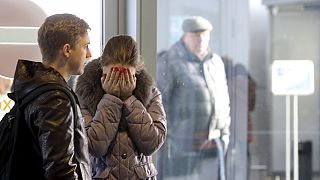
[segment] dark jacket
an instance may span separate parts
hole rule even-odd
[[[166,121],[160,93],[156,88],[152,86],[152,79],[144,70],[139,74],[136,75],[137,79],[136,88],[131,97],[124,101],[120,100],[119,98],[108,94],[104,94],[100,80],[102,75],[102,71],[100,65],[99,60],[92,60],[85,68],[84,74],[79,77],[76,88],[76,92],[79,97],[86,123],[86,127],[89,144],[89,151],[92,157],[93,175],[94,178],[114,180],[121,179],[156,179],[157,171],[153,163],[151,155],[159,149],[165,140],[166,132]]]
[[[86,138],[83,119],[79,107],[77,108],[78,116],[74,117],[71,101],[67,95],[63,92],[58,90],[53,90],[44,93],[28,104],[23,112],[27,123],[32,128],[32,132],[27,130],[24,135],[27,146],[20,151],[21,161],[18,166],[17,171],[24,179],[79,179],[91,179],[90,163],[89,159],[87,138]],[[13,91],[18,101],[27,94],[39,86],[50,83],[57,83],[63,86],[68,87],[66,82],[59,72],[39,62],[35,62],[24,60],[19,60],[16,69],[13,85]]]

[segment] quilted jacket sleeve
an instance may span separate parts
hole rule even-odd
[[[136,97],[132,96],[124,102],[124,115],[127,122],[129,136],[132,139],[140,153],[148,156],[155,152],[156,150],[160,148],[164,141],[167,133],[165,112],[162,103],[160,91],[154,88],[152,94],[152,98],[149,105],[146,108]]]
[[[106,154],[111,142],[115,137],[117,133],[118,128],[121,117],[123,102],[118,98],[109,94],[105,94],[100,101],[97,107],[97,110],[93,118],[86,110],[81,110],[84,116],[86,129],[88,138],[88,142],[89,150],[90,154],[96,157],[100,157]]]

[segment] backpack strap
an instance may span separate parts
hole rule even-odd
[[[56,83],[50,83],[38,87],[34,90],[32,91],[24,97],[19,105],[19,108],[24,108],[24,106],[33,100],[37,97],[46,92],[55,90],[59,90],[63,92],[68,95],[69,99],[71,100],[71,104],[74,111],[74,115],[76,115],[76,109],[77,101],[74,94],[73,94],[71,90],[66,87]]]
[[[23,110],[26,105],[37,97],[46,92],[55,90],[59,90],[63,92],[68,96],[72,106],[74,117],[75,119],[77,115],[77,106],[78,102],[76,98],[75,99],[75,94],[69,89],[66,87],[56,83],[50,83],[38,87],[34,90],[32,91],[22,98],[22,100],[18,106],[17,108],[18,112],[21,111],[20,113],[24,113],[23,112]],[[35,143],[37,139],[36,136],[33,131],[31,125],[29,121],[26,121],[26,123],[34,139],[34,143]],[[37,153],[41,154],[40,152]]]
[[[6,118],[6,121],[0,121],[10,125],[13,121],[13,127],[9,128],[10,132],[5,131],[5,132],[0,131],[1,139],[4,132],[7,133],[8,139],[4,139],[4,143],[0,142],[1,148],[1,152],[9,153],[5,160],[7,162],[0,162],[1,166],[0,179],[11,179],[14,172],[16,173],[14,164],[21,163],[15,157],[17,141],[18,135],[17,135],[21,122],[25,121],[22,128],[30,132],[31,138],[33,138],[32,142],[32,146],[39,147],[36,136],[32,129],[30,121],[27,121],[24,117],[24,107],[25,109],[26,105],[34,100],[40,95],[46,92],[57,90],[64,92],[68,97],[70,101],[71,105],[73,109],[74,118],[78,117],[77,116],[77,106],[78,102],[75,95],[71,90],[66,87],[56,83],[50,83],[38,87],[27,94],[20,100],[18,101],[15,96],[15,92],[9,93],[11,99],[15,99],[15,104],[13,108],[4,116],[9,116],[9,114],[15,116],[10,123]],[[40,157],[41,153],[40,149],[36,148],[36,152]],[[3,148],[9,148],[10,151],[3,151]],[[15,179],[22,176],[18,175],[14,175]],[[0,159],[3,159],[3,155],[2,153]],[[9,145],[5,147],[6,143]],[[24,118],[24,120],[21,118],[20,117]],[[80,165],[77,166],[80,167]]]

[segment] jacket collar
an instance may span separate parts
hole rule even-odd
[[[203,60],[201,60],[193,53],[188,49],[182,39],[182,37],[180,40],[173,45],[171,49],[175,52],[177,56],[183,59],[185,59],[189,61],[193,61],[201,63],[202,62],[208,61],[208,60],[212,59],[213,55],[211,50],[209,48],[208,53]]]
[[[18,61],[15,72],[14,77],[12,88],[12,93],[13,91],[17,100],[20,99],[33,90],[38,87],[45,84],[52,83],[57,83],[62,85],[68,87],[67,83],[59,72],[52,68],[43,64],[43,63],[39,62],[35,62],[27,60],[18,60]]]

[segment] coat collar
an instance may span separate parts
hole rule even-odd
[[[184,59],[190,61],[194,61],[199,63],[207,61],[211,59],[212,59],[213,55],[212,51],[209,48],[208,54],[203,58],[205,59],[201,60],[186,47],[185,43],[184,43],[182,38],[172,46],[171,50],[170,50],[172,54],[176,54],[179,58]],[[171,56],[175,57],[172,55],[171,55]]]
[[[36,88],[45,84],[51,83],[55,83],[60,84],[66,87],[68,87],[67,83],[64,79],[60,73],[51,67],[47,66],[40,62],[35,62],[27,60],[18,60],[18,61],[15,72],[14,79],[12,87],[12,91],[14,92],[16,99],[16,100],[20,99],[30,92]]]

